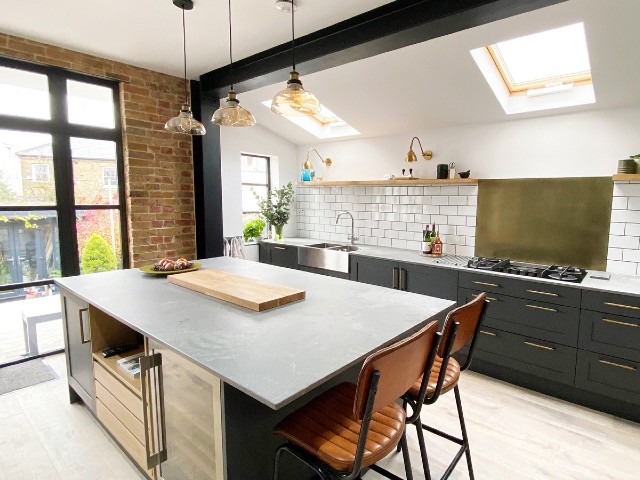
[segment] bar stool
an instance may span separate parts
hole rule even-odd
[[[445,320],[442,331],[442,337],[428,382],[423,382],[425,377],[419,378],[403,398],[405,409],[407,402],[415,413],[406,420],[414,424],[416,428],[422,460],[425,478],[431,480],[431,477],[423,432],[425,430],[438,435],[460,445],[459,450],[441,478],[443,480],[448,479],[461,457],[465,453],[470,479],[474,480],[474,476],[468,438],[463,413],[458,384],[461,372],[467,369],[471,363],[480,326],[483,320],[488,302],[485,293],[481,293],[472,301],[449,312]],[[441,394],[446,393],[453,390],[454,392],[462,436],[458,438],[445,432],[421,423],[419,415],[415,415],[416,411],[420,412],[422,403],[429,405],[435,403]],[[466,360],[462,367],[457,360],[449,355],[458,351],[467,344],[470,345]],[[427,383],[426,395],[421,391]]]
[[[275,457],[274,479],[278,480],[281,456],[286,452],[316,472],[322,479],[329,480],[333,479],[348,480],[360,479],[361,470],[368,467],[389,479],[398,480],[403,479],[374,464],[400,445],[402,450],[407,480],[413,480],[405,432],[406,410],[396,402],[414,383],[421,376],[428,379],[435,357],[439,339],[438,326],[435,320],[413,335],[371,355],[365,360],[356,384],[342,383],[325,392],[283,419],[274,429],[274,433],[283,437],[290,442],[278,447]],[[418,388],[426,390],[426,382]]]

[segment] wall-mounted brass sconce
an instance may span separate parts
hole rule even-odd
[[[417,157],[413,150],[413,144],[414,140],[418,140],[418,141],[424,160],[428,160],[432,159],[433,155],[432,150],[424,150],[418,137],[413,137],[411,142],[409,151],[406,156],[406,162],[417,162]]]
[[[306,168],[313,169],[313,167],[310,161],[309,160],[309,156],[311,152],[315,152],[318,157],[320,158],[321,162],[327,166],[328,167],[332,165],[332,161],[328,156],[326,159],[321,156],[318,151],[314,148],[308,150],[306,158],[305,167]]]

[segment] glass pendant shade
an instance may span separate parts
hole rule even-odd
[[[179,115],[170,119],[165,125],[165,130],[174,133],[180,133],[194,135],[205,135],[206,130],[203,124],[194,118],[189,105],[187,104],[183,104]]]
[[[305,116],[316,115],[320,113],[320,101],[310,92],[304,90],[302,83],[299,79],[299,75],[297,71],[292,71],[286,88],[275,95],[272,101],[271,110],[276,113],[286,116]]]
[[[232,90],[228,92],[228,96],[225,105],[217,109],[212,116],[212,122],[217,125],[232,127],[239,127],[252,126],[256,124],[256,121],[254,117],[250,112],[239,105],[235,92]]]

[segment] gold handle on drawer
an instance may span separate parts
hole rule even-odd
[[[630,309],[635,310],[640,310],[640,307],[632,306],[621,304],[614,303],[610,302],[604,302],[605,305],[615,307]]]
[[[483,282],[477,281],[472,282],[475,284],[489,286],[495,287],[499,287],[501,285],[490,283]]]
[[[620,368],[632,371],[636,371],[638,369],[637,368],[630,366],[604,360],[600,359],[599,362],[600,363]]]
[[[523,343],[529,346],[541,349],[553,351],[555,350],[555,348],[542,345],[526,341]]]
[[[89,339],[85,339],[84,323],[84,313],[88,312],[88,308],[83,308],[79,310],[80,334],[81,338],[81,342],[82,344],[86,344],[90,342],[90,337]]]
[[[498,301],[498,299],[491,297],[486,297],[486,300],[493,301]],[[473,297],[476,297],[481,294],[472,294]]]
[[[542,295],[558,297],[559,295],[555,293],[539,291],[535,290],[527,290],[527,292]]]
[[[167,460],[166,437],[166,428],[162,364],[162,357],[160,353],[147,356],[140,357],[140,368],[141,390],[143,406],[143,425],[145,436],[145,449],[146,453],[147,469],[153,468]],[[151,370],[157,367],[157,383],[159,402],[160,403],[157,407],[160,419],[160,435],[161,447],[157,452],[152,454],[150,448],[151,443],[150,440],[149,410],[148,398],[150,392],[147,391],[147,380],[151,382]]]
[[[546,311],[557,313],[559,311],[557,310],[552,308],[544,307],[528,304],[527,303],[526,307],[529,308]]]
[[[634,323],[624,322],[605,318],[601,319],[605,322],[609,323],[614,324],[631,327],[640,327],[640,325]]]
[[[282,250],[286,250],[288,248],[279,246],[274,246],[274,249]]]
[[[479,331],[479,332],[485,335],[496,337],[497,335],[495,333],[482,330]]]

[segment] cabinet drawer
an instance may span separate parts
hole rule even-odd
[[[636,297],[625,295],[603,292],[585,290],[582,299],[582,308],[584,309],[626,316],[640,320],[640,297]]]
[[[126,408],[122,403],[103,386],[100,382],[96,381],[95,385],[96,393],[96,399],[102,402],[117,419],[144,445],[145,439],[144,432],[143,421]]]
[[[100,364],[94,361],[94,371],[96,383],[97,381],[139,420],[142,421],[143,417],[142,410],[142,399],[126,387]]]
[[[491,275],[467,272],[460,272],[459,277],[459,287],[468,289],[479,290],[486,292],[506,294],[509,292],[509,285],[513,280],[509,281],[506,277],[495,275]]]
[[[578,354],[578,362],[576,374],[576,386],[580,388],[598,393],[631,403],[640,404],[640,363],[580,350]]]
[[[455,270],[404,263],[399,263],[400,272],[399,277],[400,289],[414,293],[422,294],[457,301],[458,272]]]
[[[113,436],[133,459],[146,470],[146,453],[144,445],[137,439],[99,399],[96,399],[96,416]]]
[[[532,338],[482,326],[478,339],[474,356],[483,360],[562,383],[573,385],[575,376],[576,354],[577,349],[546,341],[542,341]]]
[[[521,334],[542,340],[549,341],[576,348],[578,341],[578,335],[580,316],[580,310],[576,308],[491,293],[486,297],[490,302],[483,325],[489,327],[497,328],[504,331]],[[476,297],[481,291],[460,289],[461,296],[460,303],[466,303]]]
[[[270,262],[272,265],[294,269],[297,269],[298,265],[298,249],[296,246],[286,245],[274,245],[269,245],[270,255]]]
[[[579,347],[594,352],[633,360],[640,362],[640,320],[638,319],[605,313],[583,310],[581,314]]]

